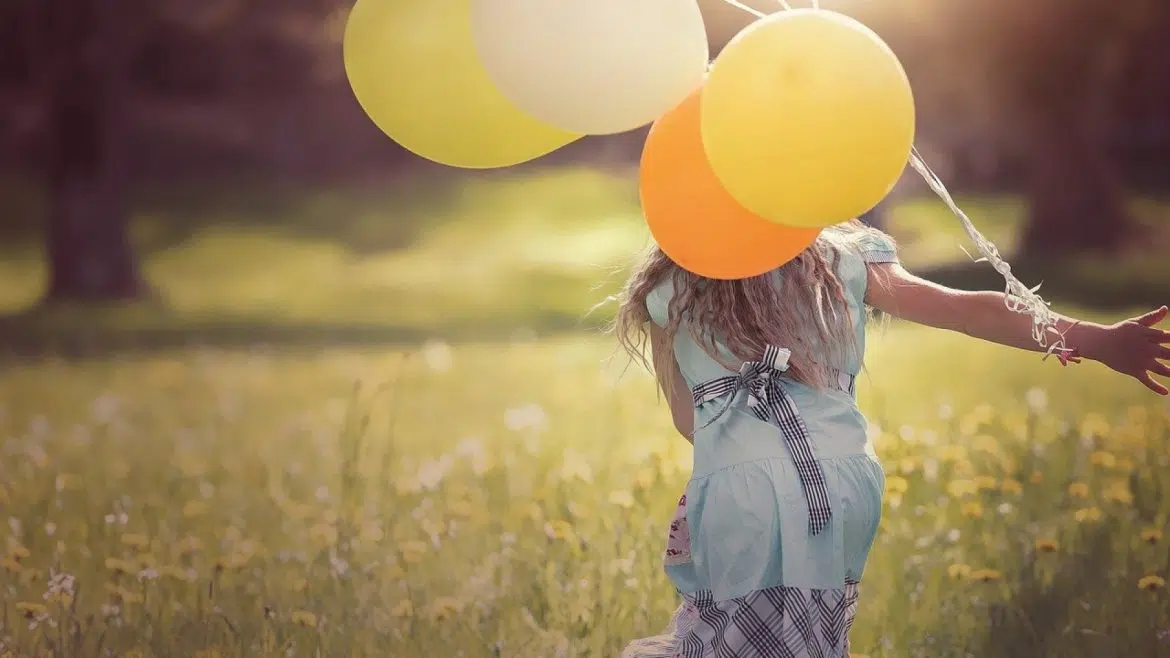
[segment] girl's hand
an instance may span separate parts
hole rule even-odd
[[[1170,360],[1170,331],[1156,329],[1156,325],[1166,318],[1170,309],[1165,305],[1146,314],[1108,326],[1100,335],[1094,351],[1094,359],[1106,365],[1117,372],[1131,376],[1156,393],[1164,396],[1170,393],[1166,386],[1154,380],[1152,375],[1170,376],[1170,367],[1159,360]]]

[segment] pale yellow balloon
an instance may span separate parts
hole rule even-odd
[[[915,107],[910,83],[896,55],[874,32],[855,20],[827,10],[800,9],[780,12],[754,23],[734,38],[713,63],[702,99],[702,132],[704,147],[713,170],[727,191],[744,207],[769,220],[794,227],[815,228],[850,220],[871,209],[891,191],[908,163],[915,132]]]
[[[487,72],[503,93],[525,111],[544,121],[570,131],[594,135],[621,133],[649,124],[678,105],[702,85],[709,61],[709,47],[704,21],[696,0],[472,0],[473,36]]]
[[[527,114],[504,96],[489,78],[477,54],[471,34],[470,0],[358,0],[348,17],[342,45],[346,74],[357,100],[374,123],[392,139],[419,156],[450,166],[475,169],[506,167],[535,159],[577,140],[583,135],[558,129]]]

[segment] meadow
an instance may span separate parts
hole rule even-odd
[[[477,196],[428,212],[443,220],[397,245],[381,243],[354,227],[377,225],[375,210],[318,209],[321,223],[341,215],[366,219],[289,234],[226,222],[165,239],[139,222],[147,270],[167,301],[166,310],[130,308],[84,317],[106,339],[182,330],[190,346],[97,350],[87,358],[7,359],[0,370],[0,657],[96,656],[225,658],[239,656],[615,657],[628,640],[660,631],[677,602],[660,568],[667,522],[690,471],[690,447],[675,431],[648,375],[615,357],[611,339],[579,324],[589,308],[615,287],[630,251],[644,243],[644,230],[632,221],[630,191],[593,175],[575,174],[572,184],[479,185]],[[865,577],[852,651],[869,657],[1170,656],[1170,406],[1138,385],[1092,363],[1069,366],[937,331],[896,324],[874,328],[859,398],[888,477],[881,535]],[[955,248],[954,235],[923,206],[908,205],[894,216],[908,262],[926,264]],[[41,270],[34,252],[11,250],[0,297],[15,312],[36,295]],[[73,341],[78,310],[36,316],[11,346],[39,331]],[[306,327],[321,334],[316,343],[262,345],[276,326]],[[987,205],[988,233],[1001,240],[1011,233],[1008,206]],[[389,328],[381,345],[347,343],[345,327]],[[227,325],[255,338],[251,347],[217,345],[215,328]],[[355,231],[350,242],[333,239],[344,226]]]

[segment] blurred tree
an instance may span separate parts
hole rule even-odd
[[[1127,75],[1141,59],[1141,34],[1165,19],[1169,5],[1162,0],[1125,0],[1108,4],[1098,0],[991,0],[981,3],[955,3],[951,23],[958,43],[973,48],[983,69],[975,69],[995,98],[991,105],[1002,122],[1012,125],[1010,136],[1027,173],[1025,189],[1029,204],[1029,218],[1019,246],[1023,255],[1048,255],[1095,250],[1111,250],[1120,247],[1138,227],[1128,211],[1118,163],[1110,155],[1110,144],[1119,134],[1118,100]]]
[[[0,4],[0,97],[34,108],[30,115],[37,117],[32,160],[48,200],[44,233],[51,274],[45,301],[108,301],[140,298],[147,292],[130,238],[129,220],[132,183],[127,173],[132,155],[127,136],[151,106],[166,102],[209,103],[226,98],[252,102],[290,94],[318,82],[313,74],[320,50],[334,38],[325,32],[329,17],[342,5],[338,0],[213,0],[197,3],[176,0],[7,0]]]

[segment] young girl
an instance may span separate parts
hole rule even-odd
[[[655,248],[627,284],[617,322],[618,339],[631,355],[642,360],[648,337],[655,372],[678,430],[694,444],[694,470],[671,527],[665,561],[668,575],[684,600],[666,635],[632,643],[623,655],[686,658],[840,658],[849,656],[848,633],[857,609],[858,589],[881,516],[884,473],[867,438],[866,423],[855,402],[855,379],[862,366],[867,308],[908,320],[1027,350],[1043,350],[1033,339],[1031,319],[1006,307],[1004,293],[959,291],[939,286],[908,273],[899,263],[893,241],[881,232],[854,221],[825,229],[815,243],[790,262],[765,275],[738,281],[711,281],[684,271]],[[1166,307],[1109,327],[1060,316],[1058,327],[1068,348],[1057,354],[1064,365],[1087,357],[1133,377],[1161,395],[1168,393],[1150,374],[1170,375],[1170,367],[1157,360],[1170,358],[1170,333],[1153,327],[1168,315]]]

